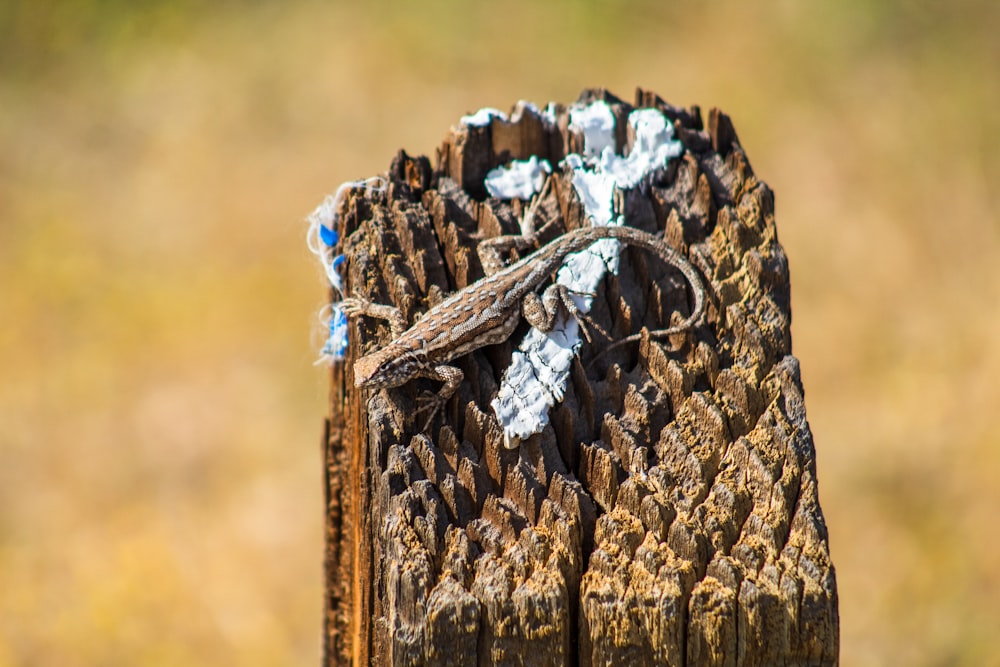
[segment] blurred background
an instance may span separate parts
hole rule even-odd
[[[317,665],[321,616],[323,512],[320,443],[327,385],[324,369],[312,366],[322,340],[314,316],[326,297],[320,270],[305,248],[303,217],[342,181],[384,172],[397,148],[429,155],[461,115],[485,105],[508,109],[517,99],[571,101],[587,86],[605,86],[630,101],[638,84],[679,105],[718,106],[730,114],[758,175],[776,191],[779,233],[792,265],[794,353],[800,358],[818,456],[820,490],[839,582],[843,665],[1000,665],[1000,214],[1000,5],[992,1],[643,2],[615,1],[370,3],[354,8],[318,1],[4,0],[0,13],[0,665]]]

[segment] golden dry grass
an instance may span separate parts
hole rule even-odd
[[[304,248],[302,216],[343,180],[383,171],[397,148],[428,154],[462,113],[487,105],[505,107],[518,99],[570,101],[585,86],[604,85],[628,98],[638,83],[677,103],[721,107],[732,115],[757,172],[777,193],[779,231],[792,265],[795,353],[800,357],[817,448],[821,494],[840,586],[843,665],[1000,665],[995,646],[1000,623],[1000,350],[1000,218],[997,201],[1000,167],[998,11],[988,2],[931,3],[793,2],[740,3],[530,2],[496,5],[435,1],[354,9],[317,3],[225,3],[205,12],[196,3],[9,2],[0,11],[0,463],[0,665],[316,664],[320,624],[322,508],[319,444],[326,378],[311,365],[317,345],[313,316],[325,296],[319,272]]]

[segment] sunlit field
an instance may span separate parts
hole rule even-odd
[[[325,297],[321,271],[306,250],[304,216],[342,181],[383,172],[397,149],[429,154],[461,115],[483,106],[508,107],[518,99],[571,101],[586,86],[605,86],[630,101],[637,84],[679,105],[719,106],[731,115],[755,170],[776,191],[778,230],[792,266],[793,350],[800,359],[840,595],[842,665],[1000,665],[1000,74],[1000,5],[993,2],[737,2],[371,3],[351,9],[318,2],[164,2],[6,0],[0,14],[0,665],[317,665],[321,624],[323,505],[320,444],[327,376],[314,362],[322,340],[315,316]]]

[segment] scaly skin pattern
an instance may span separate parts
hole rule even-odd
[[[456,292],[423,315],[411,328],[401,333],[394,331],[394,340],[384,347],[357,360],[354,366],[356,386],[378,389],[396,387],[418,377],[426,377],[446,382],[437,395],[425,401],[427,407],[436,409],[454,393],[463,379],[462,370],[447,364],[452,360],[483,347],[500,343],[509,338],[523,315],[534,325],[538,326],[539,318],[530,316],[539,309],[538,291],[555,273],[568,255],[582,251],[601,239],[615,239],[623,244],[647,249],[680,271],[690,283],[695,299],[692,315],[680,325],[655,333],[659,335],[684,331],[699,323],[705,311],[705,292],[700,276],[691,264],[673,248],[657,237],[632,227],[620,226],[600,226],[576,229],[557,238],[526,257]],[[350,315],[366,314],[396,322],[394,330],[402,319],[394,308],[372,304],[359,299],[345,299],[342,307]],[[555,301],[545,307],[551,323]]]

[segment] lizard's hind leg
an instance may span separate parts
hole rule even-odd
[[[487,276],[493,275],[506,267],[509,262],[505,259],[509,254],[510,250],[515,249],[520,252],[537,247],[537,241],[534,236],[512,235],[505,235],[482,240],[477,247],[477,253],[484,271]]]
[[[425,432],[429,429],[436,414],[456,391],[464,378],[464,373],[460,368],[446,365],[439,365],[435,367],[419,372],[420,376],[445,382],[444,386],[436,393],[429,393],[423,394],[417,398],[418,407],[415,414],[419,415],[429,411],[426,423],[423,428]]]
[[[591,318],[577,307],[570,294],[577,293],[563,285],[557,283],[549,286],[540,298],[535,292],[529,292],[524,298],[522,305],[522,312],[526,320],[533,326],[546,334],[554,328],[559,312],[563,311],[577,320],[584,336],[589,344],[593,342],[588,329],[592,328],[609,340],[611,336]]]

